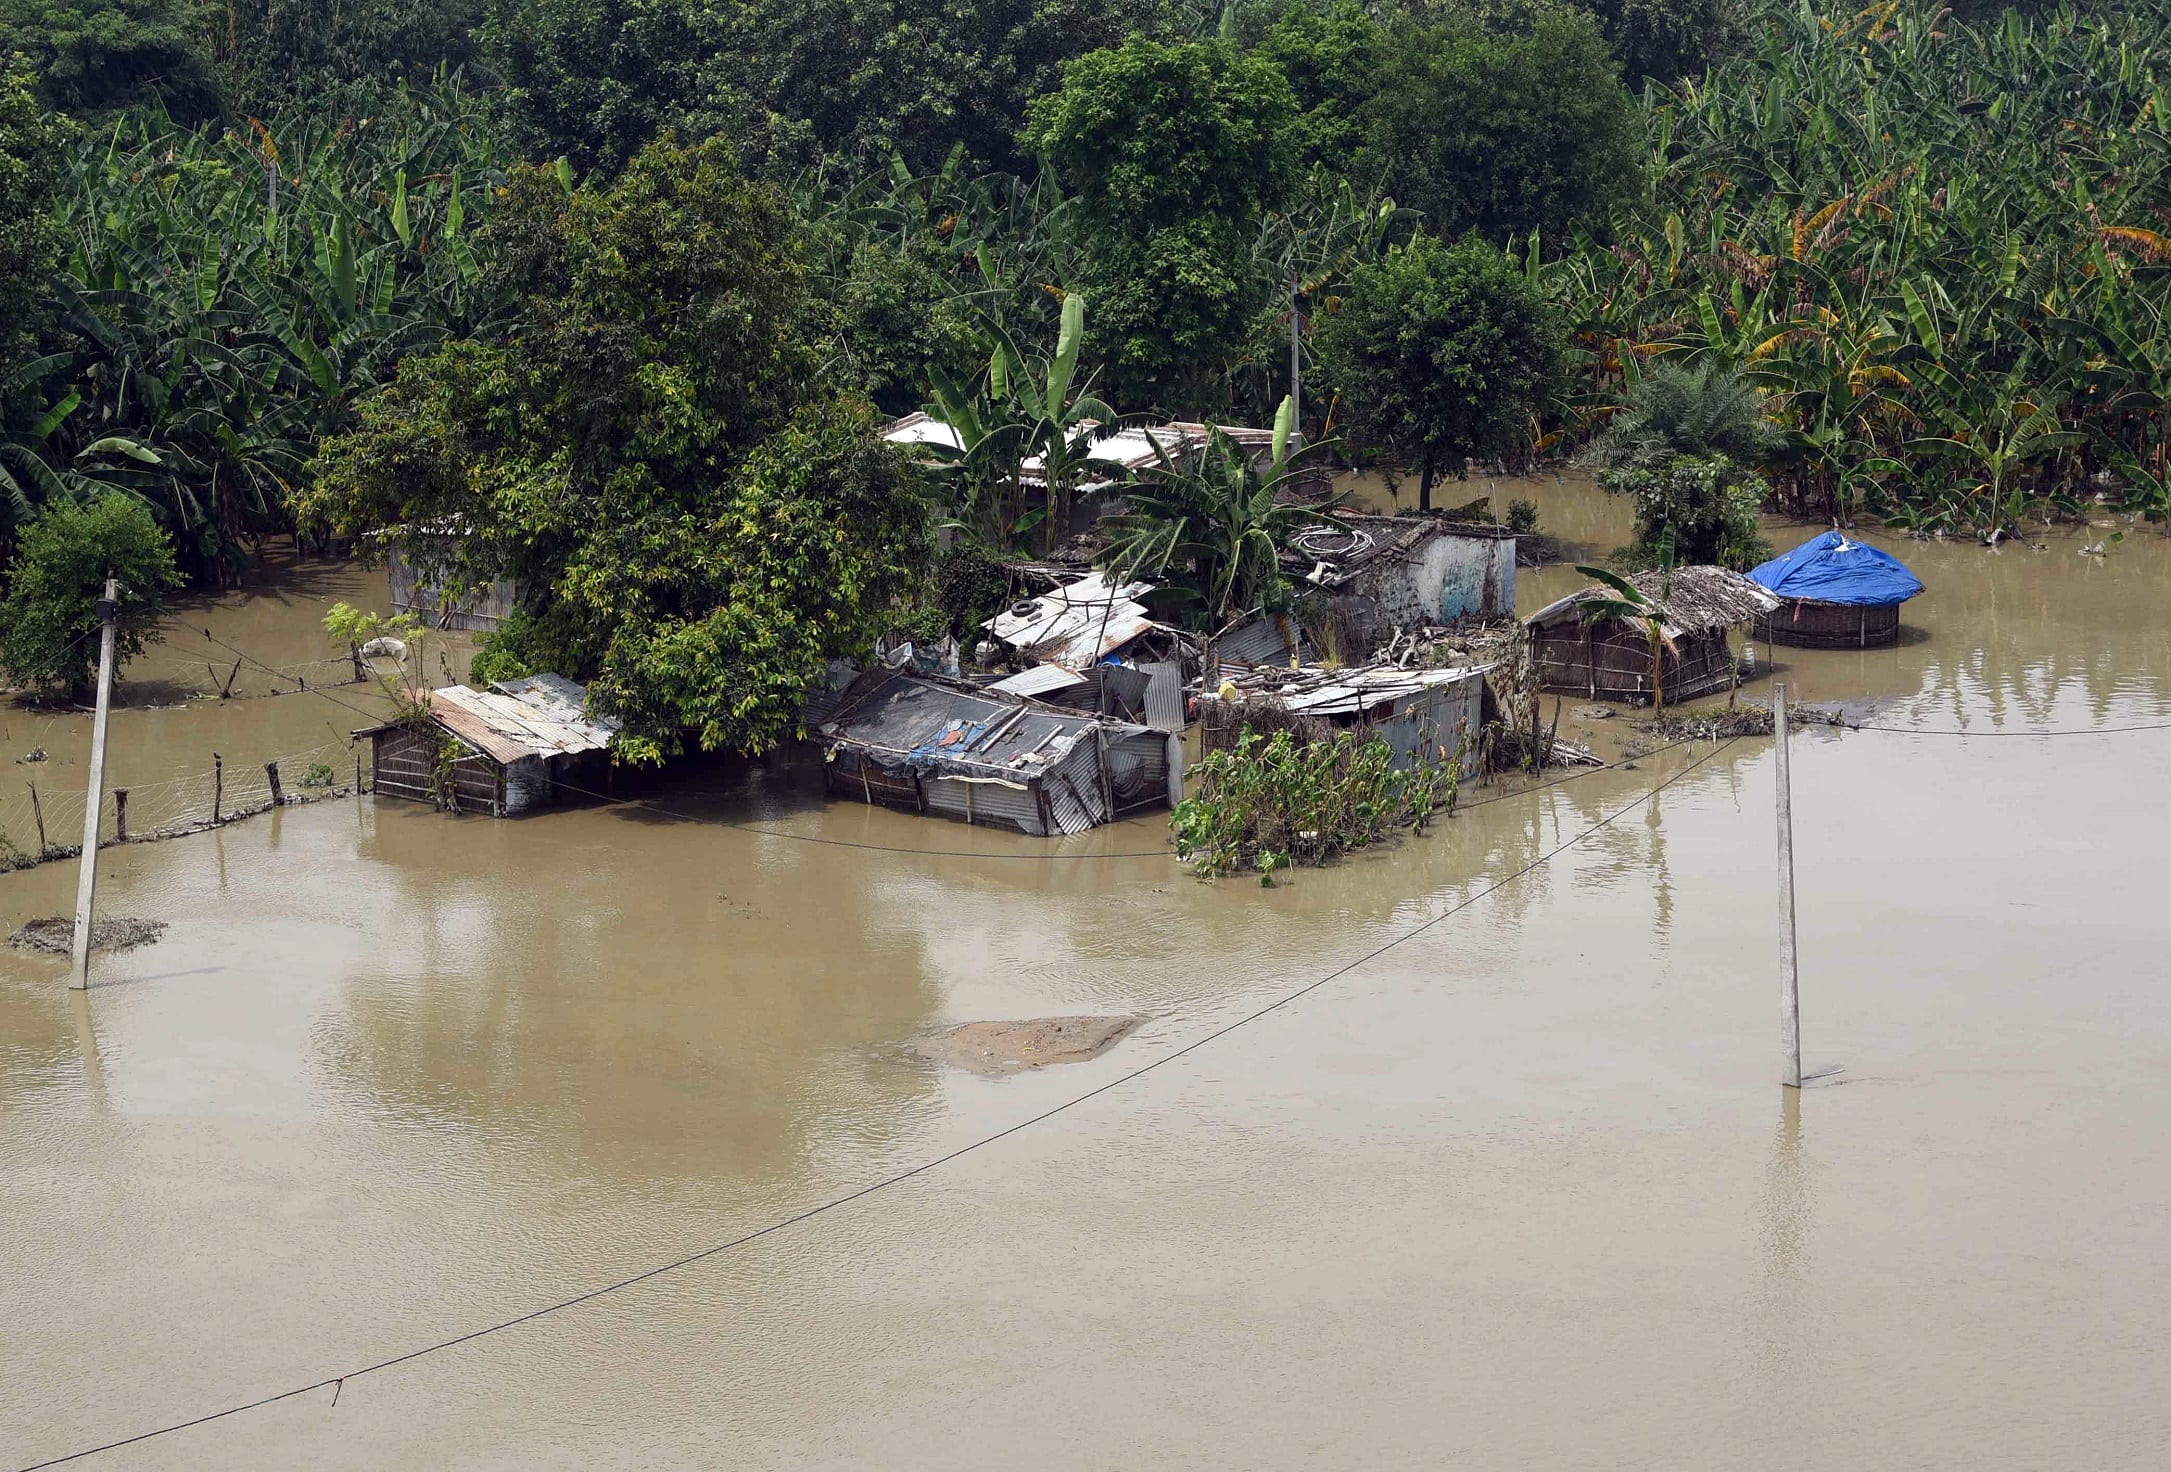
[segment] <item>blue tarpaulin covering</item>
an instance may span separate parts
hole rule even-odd
[[[1748,577],[1781,598],[1811,600],[1834,604],[1878,606],[1898,604],[1923,592],[1923,584],[1901,563],[1887,553],[1834,531],[1827,532],[1752,570]]]

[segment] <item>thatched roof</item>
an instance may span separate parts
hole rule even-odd
[[[1690,566],[1672,569],[1670,578],[1660,569],[1636,574],[1628,580],[1648,597],[1661,602],[1665,612],[1665,634],[1671,638],[1730,628],[1776,608],[1781,600],[1745,576],[1714,566]],[[1548,629],[1570,621],[1582,622],[1584,605],[1616,596],[1611,589],[1593,584],[1532,613],[1525,623],[1533,630]]]

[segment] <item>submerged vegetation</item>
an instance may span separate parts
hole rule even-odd
[[[805,677],[906,617],[970,627],[932,553],[936,520],[983,557],[1056,550],[1106,471],[1093,457],[1102,426],[1132,417],[1265,425],[1286,402],[1291,442],[1418,481],[1589,448],[1608,487],[1637,499],[1637,560],[1753,561],[1757,505],[1984,537],[2101,502],[2171,525],[2171,61],[2171,0],[2000,8],[1797,0],[1472,0],[1366,6],[1354,0],[1091,0],[1061,7],[892,6],[874,26],[787,4],[232,6],[217,17],[171,0],[0,0],[0,262],[0,568],[42,510],[123,498],[151,514],[192,580],[230,579],[265,535],[370,552],[401,527],[458,525],[432,573],[456,587],[511,580],[521,604],[486,656],[498,673],[550,665],[588,682],[643,756],[694,744],[758,750],[789,734]],[[1301,523],[1224,444],[1197,464],[1144,472],[1111,556],[1184,582],[1199,616],[1287,604],[1273,550]],[[873,445],[882,418],[925,407],[963,443],[914,463]]]
[[[1195,793],[1178,804],[1172,822],[1177,853],[1206,878],[1256,871],[1269,886],[1276,872],[1294,864],[1317,866],[1404,829],[1422,830],[1433,816],[1453,810],[1459,780],[1461,755],[1397,768],[1392,749],[1380,738],[1343,730],[1328,740],[1301,742],[1286,728],[1264,738],[1246,726],[1234,747],[1209,753],[1194,770]]]

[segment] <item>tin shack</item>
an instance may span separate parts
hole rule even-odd
[[[1484,713],[1484,666],[1437,669],[1406,669],[1381,664],[1353,669],[1314,668],[1228,672],[1234,698],[1218,696],[1200,699],[1202,752],[1234,747],[1246,725],[1262,736],[1287,728],[1300,741],[1324,740],[1343,728],[1379,737],[1394,751],[1397,766],[1408,767],[1423,761],[1443,761],[1480,739]]]
[[[1002,692],[895,671],[875,670],[858,680],[818,731],[825,750],[827,791],[836,796],[1001,827],[1036,836],[1079,834],[1134,811],[1168,805],[1182,777],[1179,738],[1145,726]]]
[[[618,723],[585,714],[585,688],[556,674],[540,674],[495,684],[487,692],[455,685],[429,692],[427,720],[386,722],[353,733],[372,740],[372,792],[435,803],[455,811],[511,816],[556,803],[564,797],[599,794],[608,780],[608,749]]]

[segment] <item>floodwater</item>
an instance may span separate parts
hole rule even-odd
[[[0,954],[0,1467],[24,1466],[348,1374],[324,1388],[84,1460],[97,1468],[1313,1468],[2160,1467],[2171,1431],[2171,1019],[2162,846],[2171,729],[2033,738],[2020,732],[2171,723],[2171,546],[2144,530],[2095,560],[2066,532],[2031,547],[1896,543],[1929,586],[1892,651],[1778,653],[1798,695],[1934,734],[1803,732],[1793,753],[1806,1062],[1845,1070],[1797,1095],[1778,1086],[1770,743],[1685,746],[1534,793],[1486,787],[1431,834],[1273,888],[1189,879],[1149,817],[1056,845],[820,800],[817,765],[695,766],[629,803],[502,822],[348,798],[105,857],[102,904],[172,923],[159,945],[101,961],[87,999],[65,991],[58,962]],[[298,750],[364,723],[326,698],[302,693],[116,716],[114,766],[139,784]],[[969,1020],[1122,1013],[1149,1020],[1099,1059],[995,1080],[937,1068],[910,1045]],[[364,573],[277,567],[269,599],[203,606],[197,625],[275,665],[321,655],[320,606],[372,594]],[[1015,1127],[972,1153],[621,1291],[363,1375],[357,1372],[738,1238]],[[1531,488],[1546,529],[1600,551],[1624,538],[1618,507],[1565,480]],[[9,714],[6,755],[39,740],[52,761],[0,769],[64,787],[82,718]],[[71,865],[0,876],[0,925],[67,909]],[[1528,607],[1573,583],[1557,568],[1523,574]],[[181,634],[150,658],[196,657]]]

